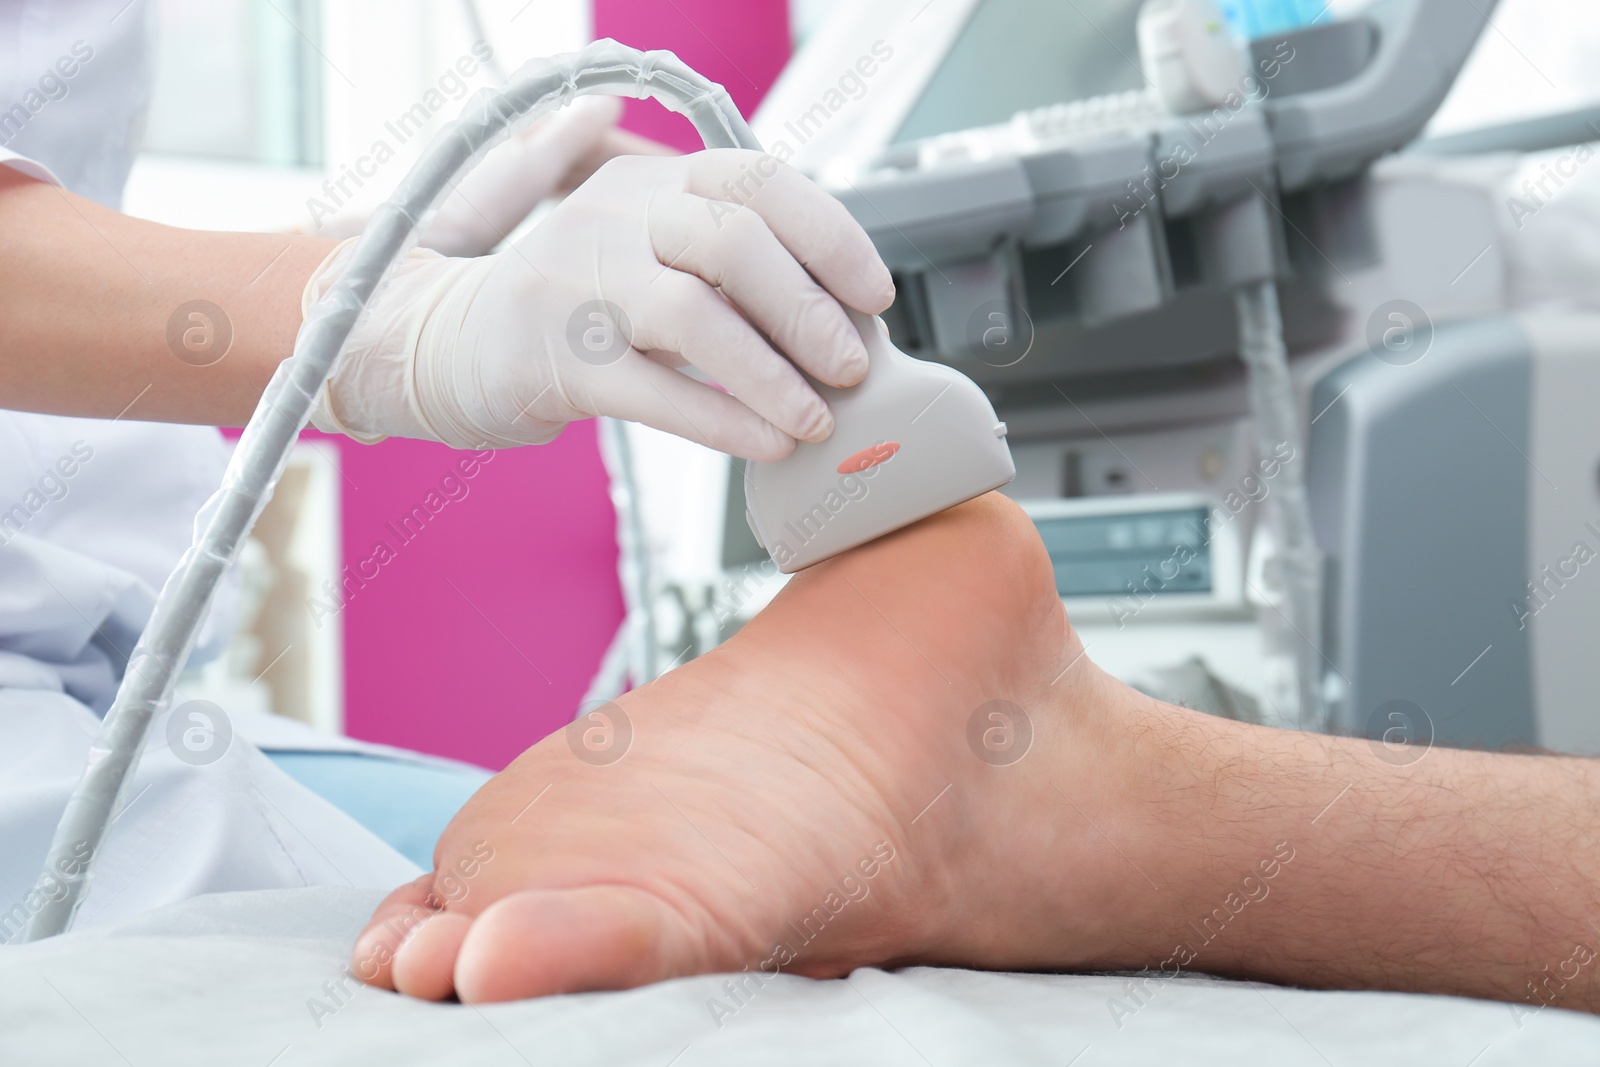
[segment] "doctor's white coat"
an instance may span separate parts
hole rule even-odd
[[[0,396],[0,944],[13,939],[41,902],[32,890],[55,826],[162,582],[191,539],[194,515],[221,480],[228,447],[215,428],[140,423],[132,396],[128,417],[106,422],[7,411]],[[393,886],[417,873],[411,864],[340,812],[284,775],[249,742],[236,736],[219,760],[197,766],[178,758],[158,720],[125,806],[109,837],[77,924],[82,927],[209,891],[314,885]],[[149,99],[154,5],[135,0],[0,0],[0,164],[118,207]],[[196,656],[225,642],[234,599],[231,589],[220,595]]]

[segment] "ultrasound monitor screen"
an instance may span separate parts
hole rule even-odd
[[[1141,0],[982,0],[896,135],[894,144],[1005,121],[1018,111],[1144,87],[1134,27]]]

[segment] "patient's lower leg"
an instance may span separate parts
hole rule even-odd
[[[415,995],[481,1001],[632,985],[707,970],[837,976],[859,965],[928,962],[1013,969],[1146,967],[1246,975],[1307,984],[1427,989],[1523,999],[1525,980],[1565,961],[1576,942],[1598,945],[1594,855],[1560,841],[1600,810],[1600,777],[1587,762],[1437,751],[1405,767],[1364,743],[1223,722],[1146,699],[1095,669],[1067,623],[1034,528],[1009,501],[992,494],[806,571],[729,643],[617,702],[631,722],[632,740],[615,763],[580,758],[564,734],[545,739],[484,787],[445,831],[433,873],[391,895],[355,948],[357,974]],[[1594,1006],[1597,965],[1563,980],[1564,1006]]]

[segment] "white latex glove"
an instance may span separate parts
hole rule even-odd
[[[852,386],[865,375],[868,355],[840,303],[874,315],[893,302],[893,282],[868,238],[842,205],[794,170],[756,151],[720,150],[679,157],[621,157],[606,164],[530,233],[501,254],[456,260],[418,249],[396,266],[358,324],[312,418],[318,428],[368,441],[391,435],[437,440],[461,449],[547,443],[571,420],[598,415],[637,421],[748,459],[777,460],[791,452],[795,439],[816,441],[832,433],[832,415],[795,366],[830,385]],[[306,310],[335,281],[351,254],[348,243],[333,253],[306,285]],[[688,367],[726,392],[678,370]]]
[[[586,96],[532,124],[492,150],[459,184],[428,223],[417,243],[448,255],[475,256],[487,254],[505,239],[534,208],[549,197],[576,187],[608,159],[619,154],[670,154],[670,149],[615,128],[624,107],[620,97]],[[343,239],[360,234],[370,213],[363,208],[343,211],[302,232]]]

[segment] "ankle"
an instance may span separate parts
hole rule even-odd
[[[1304,854],[1317,806],[1332,798],[1338,787],[1322,788],[1321,779],[1328,778],[1326,738],[1231,721],[1162,703],[1129,690],[1123,827],[1128,836],[1127,851],[1159,889],[1131,881],[1131,900],[1145,902],[1138,922],[1148,937],[1143,954],[1122,961],[1122,966],[1227,974],[1242,973],[1264,927],[1284,921],[1284,905],[1267,897],[1301,892],[1309,872]],[[1274,777],[1270,769],[1299,768],[1288,780]]]
[[[1055,865],[1040,881],[1083,888],[1083,954],[1072,965],[1123,968],[1205,969],[1204,949],[1214,937],[1217,907],[1231,919],[1259,888],[1264,860],[1278,873],[1267,821],[1245,815],[1230,770],[1248,743],[1238,724],[1152,699],[1092,666],[1053,706],[1058,735],[1054,750],[1037,765],[1053,779],[1035,786],[1041,811],[1050,813],[1058,840],[1069,834],[1077,846],[1055,850],[1067,867]]]

